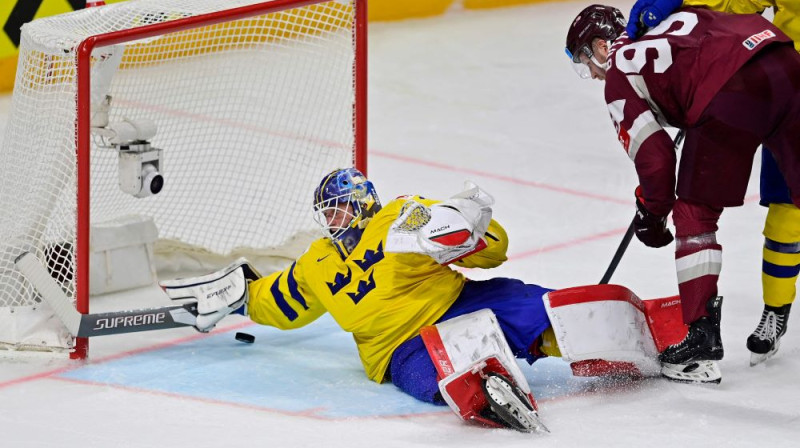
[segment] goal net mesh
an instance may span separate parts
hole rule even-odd
[[[76,144],[78,109],[89,106],[94,117],[106,95],[111,96],[107,122],[152,120],[158,130],[149,143],[163,151],[159,169],[165,182],[161,193],[140,199],[120,189],[119,153],[94,132],[90,152],[89,214],[92,225],[135,215],[151,217],[158,230],[157,254],[168,256],[179,251],[192,257],[295,256],[317,235],[311,212],[312,189],[327,171],[353,165],[355,80],[355,8],[351,1],[326,1],[178,31],[167,30],[162,34],[94,48],[91,57],[91,105],[77,104],[77,48],[87,37],[212,14],[223,18],[226,10],[273,2],[237,0],[133,0],[32,21],[23,27],[11,110],[0,154],[0,261],[0,347],[14,349],[69,350],[74,342],[13,264],[22,252],[33,252],[70,297],[76,298],[75,278],[89,273],[76,272],[76,227],[78,195]]]

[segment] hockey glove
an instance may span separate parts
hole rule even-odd
[[[493,197],[469,181],[464,191],[442,202],[430,206],[411,200],[406,203],[391,228],[387,237],[385,252],[407,252],[424,254],[433,258],[439,263],[445,265],[465,257],[486,247],[486,243],[483,238],[491,221]]]
[[[641,195],[641,187],[637,187],[636,192],[636,202],[637,212],[634,218],[633,223],[635,234],[642,243],[649,247],[659,248],[668,245],[674,238],[666,223],[668,217],[654,215],[647,210],[645,203]]]
[[[648,29],[656,26],[659,24],[682,5],[682,0],[637,0],[630,11],[629,20],[626,29],[628,35],[632,40],[636,40],[639,36],[645,33]]]
[[[226,316],[243,308],[241,314],[247,315],[246,308],[249,298],[249,283],[261,276],[243,257],[222,269],[204,276],[164,281],[160,282],[160,286],[172,300],[197,300],[197,313],[195,327],[199,332],[207,332],[214,328],[216,324]]]

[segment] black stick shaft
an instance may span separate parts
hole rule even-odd
[[[634,229],[633,222],[631,222],[608,267],[599,284],[608,284],[628,246],[634,234]]]
[[[634,227],[633,222],[631,222],[616,252],[599,284],[608,284],[628,246],[634,234]],[[677,151],[685,136],[685,130],[680,129],[673,141],[675,150]]]

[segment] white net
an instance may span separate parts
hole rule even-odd
[[[328,170],[353,164],[355,81],[355,8],[350,0],[334,0],[158,35],[94,49],[91,60],[91,112],[96,114],[105,95],[111,96],[108,122],[153,120],[158,129],[150,144],[164,151],[158,167],[165,181],[161,193],[140,199],[121,190],[118,152],[95,133],[90,150],[90,222],[101,223],[128,215],[151,216],[158,229],[157,253],[181,249],[223,258],[250,254],[296,256],[315,233],[310,201],[314,186]],[[89,273],[75,272],[77,195],[76,160],[77,108],[90,106],[77,104],[76,48],[87,37],[269,2],[240,0],[133,0],[34,21],[23,26],[17,76],[6,134],[0,154],[0,206],[4,212],[0,217],[0,347],[68,350],[74,342],[48,312],[39,308],[40,298],[14,267],[14,259],[24,251],[31,251],[47,266],[69,296],[75,297],[75,278]]]

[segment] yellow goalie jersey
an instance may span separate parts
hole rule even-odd
[[[367,375],[372,380],[382,382],[393,352],[403,342],[417,335],[421,327],[433,324],[445,313],[459,295],[466,280],[463,275],[447,266],[440,265],[429,256],[415,253],[389,253],[384,250],[389,229],[398,217],[405,202],[411,199],[429,206],[438,202],[417,197],[392,200],[372,218],[355,249],[344,261],[330,241],[324,238],[313,242],[308,250],[289,267],[250,283],[249,317],[255,322],[283,329],[300,328],[328,311],[344,331],[352,333]],[[494,268],[506,260],[507,237],[503,228],[493,219],[485,235],[486,248],[455,263],[464,267]]]

